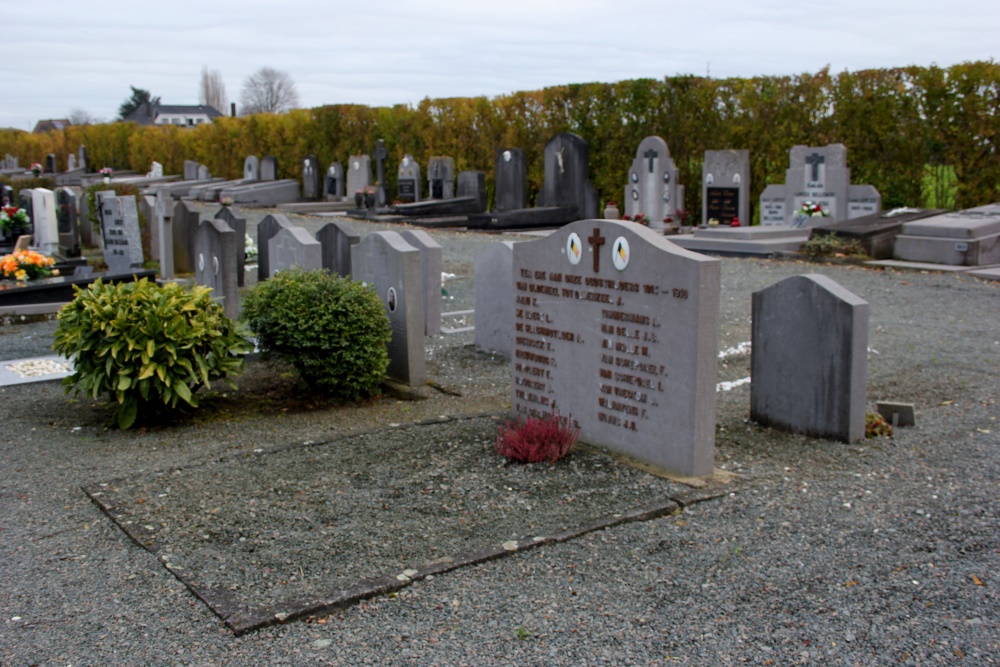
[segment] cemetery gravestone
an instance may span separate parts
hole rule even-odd
[[[398,171],[397,179],[398,199],[403,202],[420,202],[421,173],[420,166],[410,154],[406,154],[400,164]]]
[[[736,218],[741,226],[751,225],[750,200],[750,159],[748,150],[706,150],[703,166],[702,191],[702,224],[708,224],[709,220],[715,220],[722,225],[731,225]]]
[[[350,156],[349,161],[349,165],[346,177],[346,186],[347,192],[346,196],[350,199],[354,197],[356,193],[363,192],[371,183],[371,172],[370,159],[368,155],[362,155],[358,156]]]
[[[75,154],[70,153],[67,158],[67,172],[75,171],[77,168],[77,158]]]
[[[35,223],[35,217],[33,207],[33,200],[32,189],[23,189],[18,192],[18,208],[25,210],[33,226]]]
[[[348,277],[352,276],[351,263],[351,247],[360,242],[360,236],[351,233],[345,226],[335,222],[329,222],[317,231],[316,238],[321,245],[321,265],[324,270],[342,277]]]
[[[256,181],[260,180],[260,166],[257,156],[251,155],[245,158],[244,167],[244,180],[252,181]]]
[[[198,171],[200,166],[197,162],[190,160],[184,160],[183,167],[183,174],[184,180],[198,180]]]
[[[237,208],[232,206],[224,206],[213,216],[217,219],[224,220],[235,233],[235,242],[237,262],[237,285],[240,287],[244,286],[245,278],[245,260],[246,240],[247,220]]]
[[[258,281],[262,282],[271,276],[269,257],[270,246],[269,242],[280,230],[293,227],[287,217],[281,214],[272,214],[267,216],[258,224],[257,231],[258,261]]]
[[[319,199],[322,191],[322,176],[317,158],[313,155],[309,155],[303,160],[302,167],[302,196],[305,201],[315,201]]]
[[[197,175],[198,180],[208,180],[212,178],[211,174],[206,165],[199,165]]]
[[[377,178],[376,181],[376,206],[380,208],[385,206],[388,202],[388,190],[385,175],[385,160],[389,154],[384,144],[384,140],[378,139],[373,156],[376,161]]]
[[[61,187],[56,189],[56,211],[59,240],[59,251],[60,255],[71,258],[80,257],[81,253],[76,200],[76,193],[68,187]]]
[[[265,181],[273,181],[277,180],[278,170],[277,159],[273,156],[265,156],[260,162],[260,180]]]
[[[527,206],[527,171],[525,157],[523,149],[517,148],[510,148],[497,150],[495,165],[495,200],[494,211],[503,211],[523,209]]]
[[[226,316],[235,320],[239,314],[239,297],[237,281],[237,258],[239,251],[236,232],[222,218],[200,220],[195,235],[195,280],[197,284],[209,287],[213,290],[213,298],[221,302]]]
[[[277,233],[268,240],[269,272],[269,277],[274,277],[278,272],[290,270],[297,267],[309,271],[322,269],[322,248],[320,243],[315,239],[302,227],[280,228]]]
[[[682,249],[651,229],[631,223],[611,220],[581,220],[562,227],[543,239],[515,244],[513,249],[514,321],[512,407],[518,417],[543,416],[555,412],[578,423],[581,439],[634,457],[686,476],[705,476],[713,471],[716,394],[717,336],[720,282],[720,260]]]
[[[664,229],[666,218],[674,219],[677,209],[682,207],[683,190],[678,183],[678,170],[670,154],[666,142],[658,136],[648,136],[641,141],[632,164],[629,170],[628,183],[625,188],[625,215],[632,219],[639,215],[646,215],[649,219],[649,226],[654,229]]]
[[[194,272],[194,236],[200,221],[199,213],[191,204],[184,200],[179,200],[174,206],[172,218],[172,243],[174,270],[179,274],[186,274]]]
[[[87,156],[87,152],[85,146],[81,145],[78,149],[78,168],[86,172],[88,167]]]
[[[59,245],[59,233],[55,194],[50,190],[42,188],[35,188],[31,190],[34,245],[44,254],[53,255],[57,253]]]
[[[544,152],[544,184],[540,199],[540,205],[544,207],[559,207],[576,208],[578,219],[590,219],[597,218],[598,200],[596,192],[588,178],[588,148],[585,140],[574,133],[559,133],[547,143]]]
[[[102,192],[99,201],[104,257],[110,274],[126,273],[134,267],[142,267],[143,258],[136,201],[133,196],[118,197],[109,191]]]
[[[157,161],[153,161],[151,165],[151,169],[148,176],[152,178],[162,178],[164,174],[163,169],[163,165]]]
[[[392,330],[392,335],[389,345],[389,377],[412,386],[423,386],[427,379],[424,352],[423,293],[420,269],[420,251],[409,244],[395,231],[370,233],[351,249],[353,280],[372,285],[385,306]]]
[[[54,174],[57,172],[57,164],[56,155],[51,153],[46,156],[45,161],[45,173]]]
[[[441,300],[442,248],[427,232],[420,230],[404,230],[399,233],[406,242],[420,251],[420,267],[422,279],[424,311],[424,331],[427,336],[441,334],[441,317],[442,307]]]
[[[513,242],[494,242],[476,254],[474,260],[475,319],[474,343],[478,349],[501,354],[509,359],[512,355],[514,334],[515,305],[513,270]]]
[[[454,197],[454,189],[455,167],[453,158],[445,156],[434,156],[429,159],[428,165],[429,197],[433,199],[450,199]]]
[[[172,198],[168,187],[158,187],[156,191],[154,208],[155,220],[155,227],[154,231],[158,240],[158,246],[160,253],[157,259],[159,263],[159,273],[161,278],[174,278],[172,215],[167,215],[168,211],[167,207]]]
[[[473,198],[477,201],[476,212],[485,212],[487,209],[487,197],[485,177],[485,173],[481,171],[468,170],[459,173],[457,180],[457,195],[456,199],[469,197]]]
[[[10,205],[14,205],[15,201],[13,188],[9,185],[3,184],[2,187],[2,198],[5,206]]]
[[[324,191],[326,200],[338,202],[343,200],[345,196],[345,184],[343,168],[339,162],[335,162],[329,165],[326,175]]]
[[[814,436],[852,442],[864,439],[867,374],[867,356],[869,304],[823,275],[812,274],[789,277],[752,295],[751,419],[765,425],[771,425]]]

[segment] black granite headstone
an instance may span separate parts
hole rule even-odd
[[[502,211],[521,209],[527,207],[527,171],[524,150],[519,148],[499,149],[496,154],[495,167],[495,202],[493,210]]]
[[[302,196],[304,201],[315,201],[320,198],[320,194],[322,191],[323,176],[320,170],[318,160],[315,155],[309,155],[303,160],[302,167]]]
[[[579,219],[596,219],[598,212],[598,204],[596,192],[588,179],[588,147],[586,141],[578,135],[566,132],[558,134],[549,141],[544,150],[544,184],[539,204],[543,207],[577,207]]]

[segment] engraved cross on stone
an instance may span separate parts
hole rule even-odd
[[[658,152],[651,148],[642,155],[649,159],[649,172],[654,174],[654,159],[658,157]]]
[[[594,227],[593,234],[587,240],[593,248],[593,266],[595,272],[599,272],[599,267],[600,247],[606,243],[606,238],[601,236],[599,228]]]
[[[815,182],[819,180],[819,165],[825,163],[825,157],[817,153],[815,153],[805,158],[805,163],[811,166],[811,181]]]

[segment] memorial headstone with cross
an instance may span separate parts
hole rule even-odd
[[[715,220],[721,225],[732,225],[736,220],[739,226],[747,226],[751,224],[750,211],[750,159],[748,150],[706,150],[702,173],[702,208],[701,223],[706,224],[711,220]]]
[[[762,225],[781,225],[797,227],[811,227],[868,215],[881,213],[881,195],[871,185],[851,185],[850,180],[850,170],[847,166],[847,148],[842,144],[831,144],[822,147],[794,146],[790,152],[790,166],[786,173],[785,185],[767,185],[760,199]],[[806,209],[816,210],[816,206],[823,215],[806,215]]]
[[[650,228],[659,229],[673,222],[679,208],[683,208],[683,188],[678,182],[678,170],[665,141],[659,136],[648,136],[641,141],[630,169],[624,195],[625,215],[632,219],[642,215],[648,217]]]
[[[717,332],[720,289],[720,260],[682,249],[648,227],[615,220],[582,220],[563,226],[540,240],[513,244],[514,318],[512,365],[512,408],[517,417],[559,415],[572,419],[586,442],[612,449],[679,474],[694,476],[710,475],[713,469],[716,404]]]
[[[420,202],[421,172],[420,166],[410,154],[406,154],[403,158],[398,169],[397,180],[397,187],[398,199],[403,202]]]

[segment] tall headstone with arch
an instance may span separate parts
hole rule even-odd
[[[747,226],[751,224],[750,192],[750,159],[748,150],[706,150],[702,173],[702,205],[701,220],[702,224],[708,224],[710,220],[715,220],[719,225],[734,226]]]
[[[649,226],[653,229],[660,229],[677,219],[677,210],[683,208],[684,188],[678,182],[678,170],[674,161],[671,157],[667,143],[660,136],[648,136],[641,141],[628,174],[628,181],[624,193],[624,214],[633,220],[640,215],[648,216]]]

